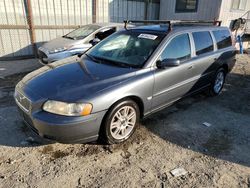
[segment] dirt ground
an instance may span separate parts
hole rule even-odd
[[[15,83],[27,73],[20,73],[0,78],[0,187],[104,187],[224,187],[250,187],[250,58],[246,55],[237,56],[237,65],[227,78],[225,86],[221,95],[213,98],[200,94],[184,99],[176,104],[141,121],[141,125],[132,138],[124,144],[109,146],[97,144],[78,144],[70,145],[46,142],[34,135],[22,122],[18,114],[12,97]],[[187,174],[177,177],[171,176],[170,171],[179,167],[185,168]],[[210,123],[211,127],[203,126],[204,122]]]

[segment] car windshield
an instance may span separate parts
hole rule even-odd
[[[84,26],[75,30],[74,30],[71,32],[63,36],[65,38],[69,38],[75,40],[82,39],[86,37],[98,29],[102,28],[101,27],[97,25],[87,25],[85,26]]]
[[[150,33],[130,30],[116,33],[105,39],[93,48],[87,52],[87,56],[91,56],[93,59],[100,60],[99,62],[110,62],[119,66],[126,66],[138,68],[142,67],[147,60],[159,44],[164,36],[163,34],[152,34]]]

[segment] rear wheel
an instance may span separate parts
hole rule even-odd
[[[220,68],[216,73],[216,74],[210,88],[209,93],[212,96],[216,96],[220,94],[222,89],[224,85],[225,79],[226,74],[224,69],[222,68]]]
[[[138,106],[134,101],[130,100],[126,100],[117,104],[109,110],[109,111],[104,121],[103,127],[105,129],[101,131],[105,132],[103,136],[107,144],[115,144],[123,142],[130,138],[131,136],[134,132],[138,124],[140,114]]]

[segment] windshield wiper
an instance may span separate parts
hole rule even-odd
[[[97,63],[101,63],[98,59],[86,53],[85,54],[86,56],[93,61]]]
[[[99,58],[98,56],[98,59],[101,59],[103,61],[116,66],[129,68],[133,67],[129,64],[118,61],[115,61],[103,58]]]
[[[121,67],[132,68],[137,68],[139,67],[135,66],[125,63],[119,61],[115,61],[107,59],[100,57],[95,57],[86,53],[84,54],[93,61],[97,63],[102,63],[111,64],[115,66]]]
[[[61,37],[70,39],[75,40],[75,38],[67,36],[68,35],[65,35]]]
[[[77,36],[79,37],[76,37],[74,38],[78,40],[86,38],[86,36]]]

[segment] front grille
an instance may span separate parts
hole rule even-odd
[[[31,103],[29,99],[23,94],[20,92],[16,90],[15,93],[15,99],[18,105],[26,112],[30,112],[31,108]]]

